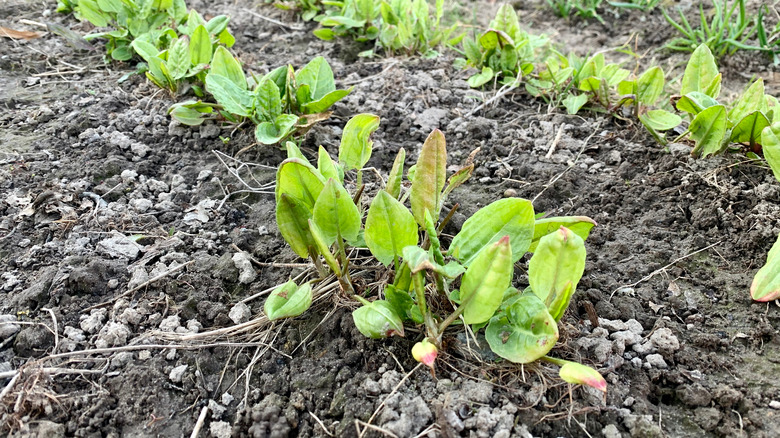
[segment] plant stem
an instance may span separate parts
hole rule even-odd
[[[418,272],[412,276],[413,283],[416,295],[418,307],[424,319],[428,337],[437,341],[436,343],[440,345],[437,328],[432,316],[428,311],[425,298],[424,279],[424,272]]]
[[[563,366],[567,363],[569,363],[570,362],[562,359],[555,358],[548,356],[544,356],[540,358],[540,359],[550,363],[552,363],[562,367]]]

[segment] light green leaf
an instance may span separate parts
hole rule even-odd
[[[646,113],[639,116],[641,122],[645,125],[657,131],[666,131],[674,128],[678,126],[682,123],[682,118],[676,114],[663,110],[651,110]]]
[[[516,363],[530,363],[540,358],[549,352],[558,340],[559,334],[557,324],[547,310],[543,302],[537,296],[525,294],[521,296],[512,304],[507,307],[505,314],[492,318],[486,329],[485,336],[492,351],[503,358]]]
[[[748,143],[752,145],[760,142],[762,132],[766,127],[770,126],[770,122],[762,112],[758,111],[753,112],[748,114],[737,123],[732,129],[731,134],[730,141],[737,143]]]
[[[711,97],[701,92],[691,92],[681,97],[677,104],[678,110],[688,112],[689,114],[696,115],[707,108],[718,105],[717,101]]]
[[[372,254],[384,265],[390,264],[395,258],[403,256],[403,249],[407,246],[418,245],[418,227],[412,215],[406,207],[385,191],[379,191],[369,207],[365,225],[365,241]]]
[[[427,138],[424,143],[417,162],[415,173],[411,188],[410,199],[412,212],[418,224],[424,226],[425,211],[427,210],[432,218],[438,218],[442,193],[446,179],[446,143],[443,133],[436,128]]]
[[[645,71],[637,81],[637,97],[638,101],[646,105],[654,105],[662,93],[665,82],[663,70],[656,66]]]
[[[489,66],[483,67],[481,72],[473,75],[467,81],[470,87],[474,88],[478,88],[492,80],[494,76],[494,72]]]
[[[764,128],[761,137],[761,143],[763,147],[764,156],[770,166],[775,177],[780,182],[780,123],[775,123],[769,127]]]
[[[240,89],[245,90],[247,89],[247,80],[239,62],[227,49],[221,46],[218,46],[211,61],[210,71],[209,75],[214,74],[220,75],[227,78]]]
[[[503,293],[510,285],[513,273],[513,257],[510,238],[507,234],[497,242],[481,251],[468,268],[462,278],[460,292],[461,305],[464,306],[463,316],[465,324],[478,324],[489,320],[494,314],[502,302]]]
[[[584,94],[577,95],[573,94],[568,94],[562,102],[567,111],[567,113],[573,115],[577,113],[588,101],[588,96]]]
[[[348,121],[343,131],[342,138],[339,150],[339,161],[345,171],[363,168],[371,156],[373,142],[369,136],[379,127],[380,117],[372,114],[358,114]]]
[[[728,118],[730,122],[730,125],[735,125],[743,119],[749,114],[762,109],[765,105],[764,94],[765,96],[763,79],[759,78],[743,93],[728,112]]]
[[[690,137],[697,142],[692,152],[692,156],[697,157],[705,157],[709,155],[717,153],[723,149],[726,130],[727,117],[724,105],[717,105],[705,109],[696,116],[691,123],[689,128],[690,132]]]
[[[324,57],[319,56],[313,59],[296,73],[296,82],[299,86],[308,86],[308,97],[307,102],[317,101],[325,96],[335,90],[335,84],[332,69]]]
[[[563,381],[573,384],[582,384],[590,386],[603,392],[606,392],[607,384],[603,376],[596,370],[587,366],[574,362],[566,361],[559,371],[559,375]]]
[[[227,77],[213,73],[209,73],[206,77],[205,81],[208,92],[212,94],[217,102],[227,111],[235,115],[247,117],[251,114],[253,96],[246,90],[241,88]]]
[[[171,76],[173,80],[178,80],[185,77],[189,69],[190,65],[189,46],[186,37],[175,39],[172,43],[168,51],[168,56],[167,65]]]
[[[278,200],[281,194],[285,193],[303,202],[308,206],[309,210],[313,210],[316,202],[325,185],[325,181],[316,169],[313,168],[309,163],[297,158],[289,158],[280,164],[276,177],[275,197]]]
[[[529,284],[533,292],[547,307],[551,315],[556,321],[560,320],[568,306],[571,297],[584,271],[585,265],[586,252],[583,239],[565,227],[560,227],[558,231],[542,237],[534,254],[529,262],[528,275]]]
[[[313,219],[322,232],[323,237],[328,246],[334,243],[339,236],[349,241],[356,241],[361,225],[361,214],[346,189],[335,179],[329,178],[316,201],[313,212]]]
[[[403,323],[400,318],[395,312],[392,305],[386,301],[382,300],[376,300],[353,311],[353,320],[357,328],[364,336],[375,339],[384,338],[394,335],[404,337],[404,332]]]
[[[518,37],[522,34],[517,15],[512,5],[508,4],[503,4],[498,10],[494,19],[490,23],[489,27],[505,33],[513,40],[517,41]]]
[[[449,249],[449,254],[459,260],[466,266],[470,266],[482,251],[505,236],[509,236],[512,248],[513,263],[519,260],[528,249],[534,234],[534,210],[531,201],[519,198],[506,198],[494,202],[479,210],[464,223],[462,229],[453,239]]]
[[[400,148],[394,162],[391,170],[389,174],[385,190],[394,198],[397,199],[400,197],[400,193],[405,159],[406,155],[404,148]]]
[[[326,149],[322,146],[320,146],[318,152],[318,157],[317,166],[320,173],[325,179],[332,178],[342,184],[344,177],[343,172],[331,158]]]
[[[765,265],[759,270],[753,280],[751,287],[751,296],[754,300],[762,302],[772,301],[780,298],[780,235],[777,240],[769,251]]]
[[[192,35],[189,48],[189,52],[191,65],[210,64],[212,57],[212,45],[208,31],[203,25],[199,25],[195,30]]]
[[[278,143],[290,135],[293,131],[298,120],[297,116],[290,114],[280,114],[273,122],[263,122],[257,125],[255,132],[255,136],[257,141],[262,144],[266,144],[270,145]]]
[[[561,227],[565,227],[583,239],[587,239],[592,228],[598,224],[592,219],[585,216],[568,216],[564,217],[549,217],[535,220],[533,237],[532,242],[527,252],[535,252],[541,238],[547,235],[558,231]]]
[[[276,199],[276,219],[278,228],[284,239],[290,246],[293,251],[302,258],[307,258],[314,249],[316,245],[310,231],[308,221],[312,216],[311,208],[305,202],[286,193],[281,193]]]
[[[291,280],[273,290],[264,303],[264,312],[270,321],[298,316],[305,312],[310,306],[312,302],[312,288],[310,283],[305,283],[299,287]]]
[[[717,98],[719,91],[719,86],[717,92],[713,88],[713,84],[721,82],[715,59],[710,50],[706,44],[701,44],[692,54],[686,66],[682,80],[680,93],[683,95],[693,92],[701,92],[707,94],[713,98]]]
[[[108,19],[106,15],[100,11],[100,9],[95,0],[80,0],[75,9],[82,17],[97,27],[106,27],[108,24]]]
[[[274,81],[264,76],[254,90],[254,103],[255,111],[261,116],[261,120],[269,122],[273,121],[282,114],[283,108],[281,99],[280,90]]]
[[[317,100],[309,102],[301,106],[301,109],[304,114],[314,114],[323,112],[329,109],[334,104],[345,97],[352,91],[353,87],[351,87],[347,90],[334,90]]]

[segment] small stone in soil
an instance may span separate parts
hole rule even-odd
[[[188,367],[186,364],[183,364],[173,368],[169,374],[169,378],[172,382],[177,383],[181,383],[184,375]]]

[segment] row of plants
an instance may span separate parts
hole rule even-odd
[[[269,145],[277,144],[292,135],[303,133],[316,123],[329,117],[328,109],[352,90],[336,90],[332,69],[323,57],[316,57],[298,71],[290,65],[280,67],[261,77],[245,72],[241,63],[229,50],[236,41],[228,28],[229,18],[222,14],[207,21],[195,10],[188,11],[183,0],[60,0],[60,11],[73,11],[77,18],[88,21],[99,30],[86,36],[87,40],[104,39],[107,58],[119,61],[142,60],[138,68],[152,83],[169,92],[173,98],[190,97],[169,107],[169,114],[183,124],[197,126],[209,118],[236,124],[248,122],[255,126],[255,137],[258,143]]]
[[[558,325],[584,272],[586,252],[584,242],[595,222],[587,217],[540,217],[535,214],[531,201],[517,198],[501,199],[475,212],[446,246],[441,234],[456,206],[440,221],[445,203],[453,189],[467,181],[474,170],[473,155],[466,164],[448,177],[445,135],[435,129],[424,142],[417,163],[404,174],[405,151],[401,149],[386,180],[379,181],[382,188],[364,205],[363,169],[370,159],[372,147],[370,136],[379,126],[379,116],[361,113],[350,120],[344,129],[336,161],[320,146],[316,166],[308,161],[293,142],[286,143],[288,157],[278,168],[276,182],[276,219],[281,234],[296,254],[311,260],[323,279],[334,276],[345,296],[363,305],[352,312],[354,321],[360,332],[371,339],[405,335],[404,324],[422,326],[426,338],[412,348],[414,357],[432,368],[448,327],[468,324],[474,333],[483,329],[488,344],[494,353],[515,363],[530,363],[540,359],[560,365],[560,377],[570,383],[584,383],[606,392],[606,382],[598,372],[581,364],[547,356],[559,338]],[[275,289],[265,303],[265,312],[271,320],[301,315],[312,302],[312,288],[309,283],[298,285],[291,281]],[[350,256],[357,250],[371,254],[377,264],[387,266],[390,281],[376,289],[356,289],[352,281]],[[514,265],[527,253],[533,253],[528,264],[528,286],[523,291],[513,287]]]
[[[560,364],[563,379],[605,389],[603,378],[588,367],[546,356],[558,338],[557,325],[584,270],[584,240],[594,223],[588,218],[536,218],[529,200],[505,199],[489,205],[470,218],[445,250],[439,236],[448,219],[438,220],[447,195],[470,176],[474,165],[469,163],[447,180],[445,137],[436,130],[425,142],[417,164],[406,173],[411,189],[402,191],[404,152],[400,152],[386,181],[366,211],[362,203],[362,171],[371,154],[370,134],[379,127],[378,117],[362,113],[346,125],[336,162],[321,147],[316,167],[309,163],[293,142],[286,142],[288,159],[279,166],[276,189],[277,219],[281,233],[297,254],[311,259],[323,278],[333,273],[345,295],[364,304],[354,312],[355,325],[370,338],[404,333],[404,323],[422,324],[427,338],[413,349],[413,354],[431,367],[445,331],[452,325],[469,324],[476,331],[484,328],[489,345],[497,355],[522,364],[541,359]],[[704,44],[694,52],[683,76],[681,94],[670,102],[663,99],[666,82],[661,68],[653,67],[636,77],[619,65],[606,63],[603,53],[585,59],[556,53],[545,38],[522,32],[514,9],[504,4],[486,32],[460,42],[465,59],[458,63],[482,69],[468,81],[474,88],[493,82],[515,87],[523,83],[529,93],[575,113],[584,108],[635,117],[663,144],[667,133],[684,124],[682,115],[688,119],[688,127],[677,139],[689,138],[696,143],[694,154],[704,156],[725,151],[735,143],[749,143],[752,155],[762,152],[777,175],[780,149],[777,100],[764,94],[763,83],[757,80],[732,106],[717,103],[721,78],[711,52]],[[258,143],[276,144],[327,116],[327,109],[351,90],[336,90],[331,68],[323,58],[316,58],[296,72],[292,66],[283,66],[261,77],[246,73],[229,48],[235,43],[227,28],[227,16],[205,21],[195,10],[182,15],[182,2],[140,1],[141,11],[156,11],[142,33],[115,0],[81,0],[74,10],[97,26],[102,23],[92,16],[96,10],[114,30],[94,34],[106,39],[110,57],[140,56],[150,81],[174,94],[199,97],[172,105],[171,115],[186,124],[196,125],[213,116],[231,123],[253,122]],[[356,291],[350,279],[349,248],[365,249],[390,270],[393,281],[381,290]],[[311,285],[288,283],[277,289],[266,303],[266,312],[271,319],[299,315],[311,303]],[[777,299],[780,267],[779,242],[757,275],[751,291],[755,300]],[[529,262],[529,287],[521,292],[511,286],[514,264],[527,252],[534,253]],[[357,178],[351,184],[344,174]]]

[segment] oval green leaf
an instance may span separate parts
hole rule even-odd
[[[583,239],[562,225],[557,231],[542,237],[529,263],[528,274],[529,285],[534,293],[547,307],[554,320],[559,321],[568,306],[570,298],[583,274],[585,266],[586,252]]]
[[[478,324],[489,320],[501,304],[504,291],[509,287],[513,273],[512,250],[509,236],[504,236],[496,243],[481,251],[468,268],[462,278],[460,292],[461,303],[464,307],[463,317],[466,324]]]
[[[406,207],[385,191],[379,191],[369,207],[365,225],[365,241],[372,254],[383,264],[387,265],[394,261],[394,257],[402,257],[404,246],[416,246],[418,242],[418,227],[412,215]]]
[[[388,337],[394,335],[404,337],[404,330],[402,320],[395,312],[391,304],[383,300],[376,300],[355,310],[352,315],[355,324],[358,329],[364,336],[375,339]]]
[[[284,318],[288,318],[300,315],[308,309],[312,302],[312,287],[308,282],[299,287],[293,281],[289,281],[273,290],[267,299],[264,304],[264,311],[270,321]]]
[[[329,178],[315,203],[313,211],[313,219],[322,232],[323,237],[327,245],[334,243],[338,237],[351,241],[356,240],[361,227],[361,214],[349,194],[343,186],[333,178]]]
[[[479,253],[489,245],[508,235],[512,246],[513,263],[520,259],[528,249],[533,237],[535,223],[533,206],[530,201],[519,198],[506,198],[494,202],[479,210],[465,222],[461,230],[454,238],[449,248],[449,254],[456,258],[466,266],[470,266]]]
[[[432,218],[438,219],[442,192],[446,179],[446,143],[443,133],[436,128],[427,138],[423,145],[416,166],[410,194],[411,209],[415,219],[420,226],[425,226],[425,211],[427,210]]]
[[[557,324],[547,310],[544,304],[535,295],[523,295],[507,308],[506,313],[492,318],[486,329],[485,336],[492,351],[503,358],[516,363],[530,363],[540,358],[549,352],[558,340],[559,334]]]
[[[358,114],[348,121],[343,131],[342,138],[339,150],[339,161],[345,171],[363,168],[371,156],[373,141],[370,140],[370,135],[378,128],[380,121],[380,117],[372,114]]]

